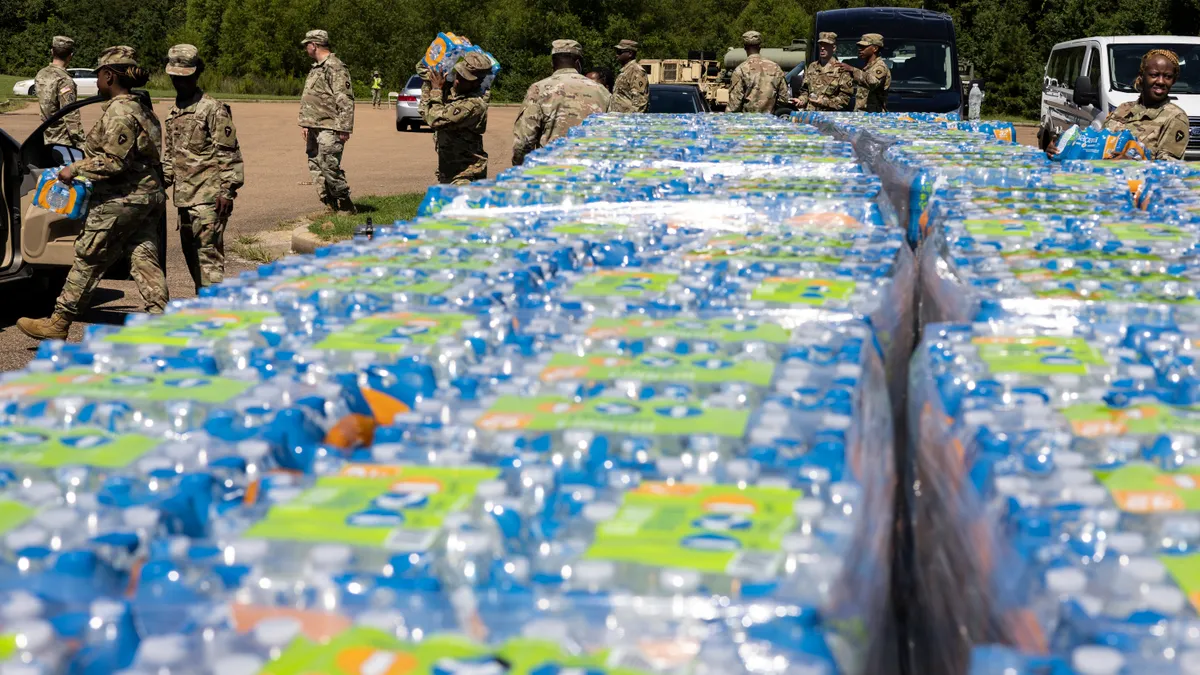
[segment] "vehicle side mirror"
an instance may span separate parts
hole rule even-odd
[[[1080,76],[1075,80],[1073,91],[1073,103],[1079,106],[1098,105],[1098,96],[1092,85],[1091,80],[1085,76]]]

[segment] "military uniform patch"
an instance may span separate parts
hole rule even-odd
[[[1187,135],[1181,130],[1176,132],[1175,142],[1183,142]]]

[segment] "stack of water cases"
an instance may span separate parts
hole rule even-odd
[[[311,255],[285,258],[170,306],[166,315],[91,330],[81,345],[46,342],[26,371],[0,376],[0,547],[0,672],[102,675],[396,675],[412,673],[823,674],[892,673],[899,667],[890,570],[897,486],[892,407],[901,395],[916,322],[915,260],[880,182],[859,164],[851,146],[804,125],[749,116],[598,116],[489,183],[430,190],[422,218],[388,225]],[[1188,345],[1162,334],[1149,354],[1186,358]],[[1133,377],[1117,345],[1103,344],[1115,372]]]
[[[1031,675],[1116,675],[1200,673],[1200,581],[1196,435],[1200,428],[1196,364],[1200,323],[1196,294],[1197,230],[1192,210],[1196,200],[1194,173],[1184,164],[1082,161],[1047,164],[1038,152],[1010,145],[1004,130],[978,128],[968,137],[959,123],[828,115],[805,118],[836,137],[849,139],[879,176],[918,250],[920,341],[912,363],[908,424],[915,474],[915,563],[913,569],[916,672]]]

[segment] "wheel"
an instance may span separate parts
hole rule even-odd
[[[396,120],[396,128],[397,132],[404,132],[407,126],[406,123],[400,120]]]
[[[37,94],[36,89],[36,85],[31,85],[28,90],[28,96],[36,96]]]

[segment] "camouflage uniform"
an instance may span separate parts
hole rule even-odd
[[[648,111],[649,105],[649,87],[648,78],[644,69],[637,63],[636,57],[623,66],[615,81],[609,108],[609,112],[635,113],[644,113]],[[637,53],[638,43],[630,40],[622,40],[615,48],[620,51],[629,51]]]
[[[216,198],[235,199],[237,191],[244,183],[244,168],[235,126],[228,106],[205,93],[195,102],[183,108],[172,106],[165,124],[164,175],[166,186],[174,188],[173,201],[178,209],[182,250],[196,289],[221,283],[224,275],[224,258],[223,237],[228,219],[217,214]],[[170,49],[167,71],[168,75],[189,76],[195,73],[198,57],[196,48],[190,45],[179,45]]]
[[[52,63],[39,71],[35,80],[35,87],[38,98],[42,121],[46,120],[63,108],[77,100],[77,86],[64,68]],[[84,141],[84,134],[79,110],[68,114],[44,131],[44,139],[47,144],[80,147]],[[58,36],[53,39],[53,47],[57,49],[73,49],[74,41],[68,37]]]
[[[756,54],[752,54],[735,69],[732,75],[727,112],[772,113],[776,106],[787,106],[790,99],[783,72],[777,64]],[[749,31],[743,35],[743,42],[748,47],[761,45],[761,35],[755,31]]]
[[[436,144],[438,156],[437,180],[441,183],[462,185],[487,178],[488,156],[484,148],[483,138],[486,131],[490,93],[482,93],[478,89],[466,94],[460,93],[452,86],[448,94],[443,90],[435,90],[431,87],[425,117],[428,124],[439,135]],[[491,70],[491,61],[481,53],[471,52],[460,59],[454,70],[457,78],[475,82]],[[424,97],[421,105],[426,105]]]
[[[891,74],[883,60],[877,55],[875,59],[863,69],[854,68],[850,73],[853,81],[857,86],[854,110],[858,112],[886,112],[887,98],[891,83]],[[881,49],[883,45],[883,39],[880,34],[865,34],[858,44],[860,46],[874,46]]]
[[[566,134],[569,129],[578,124],[591,114],[605,112],[609,106],[610,94],[604,86],[586,77],[573,68],[563,68],[556,71],[549,77],[530,85],[514,125],[513,165],[521,165],[527,154]],[[581,56],[582,50],[578,43],[572,40],[555,40],[552,54],[566,53]]]
[[[308,129],[306,152],[309,159],[309,169],[322,202],[332,205],[340,200],[350,201],[350,189],[340,163],[345,146],[337,133],[352,133],[354,121],[354,97],[348,68],[333,53],[313,65],[306,79],[298,120],[299,127]],[[312,42],[328,47],[328,35],[323,31],[310,30],[302,44]]]
[[[854,82],[850,73],[842,69],[836,57],[831,57],[827,63],[812,62],[806,69],[800,97],[805,109],[812,111],[843,111],[851,109],[851,103],[855,96]],[[836,46],[836,33],[821,32],[818,42]]]
[[[164,271],[159,260],[159,227],[165,208],[159,149],[162,141],[161,126],[153,111],[133,95],[121,95],[105,104],[102,116],[87,135],[84,146],[84,158],[71,165],[75,176],[92,180],[94,187],[85,224],[75,244],[76,257],[56,306],[55,313],[69,320],[75,320],[88,305],[93,292],[105,271],[125,253],[130,253],[132,275],[150,313],[162,313],[169,299]],[[136,64],[134,49],[127,47],[113,47],[102,53],[98,66]]]
[[[1186,112],[1174,104],[1167,102],[1159,107],[1148,107],[1136,101],[1122,104],[1106,117],[1104,129],[1111,131],[1129,130],[1135,138],[1146,146],[1150,159],[1156,160],[1171,159],[1183,159],[1190,133],[1189,120]]]

